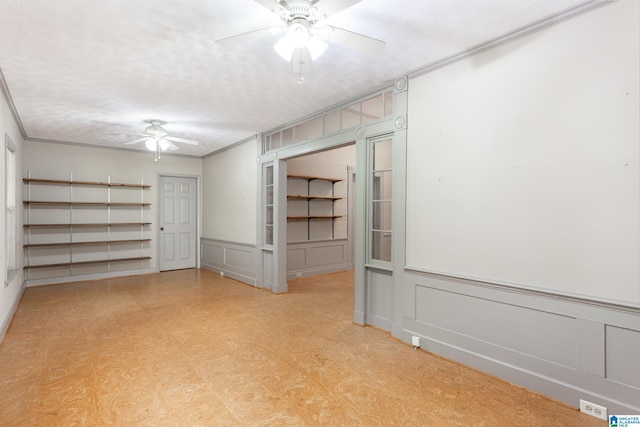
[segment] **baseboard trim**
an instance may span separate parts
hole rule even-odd
[[[291,279],[316,275],[336,273],[337,272],[348,271],[353,269],[352,265],[346,264],[340,264],[323,267],[319,267],[287,272],[287,279]]]
[[[613,414],[640,413],[640,379],[633,368],[640,343],[640,314],[636,309],[528,289],[509,288],[503,285],[421,271],[405,269],[403,289],[405,301],[401,332],[397,327],[392,329],[392,335],[410,344],[411,335],[421,337],[422,348],[426,350],[577,407],[581,398],[605,406]]]
[[[202,262],[200,267],[205,270],[220,274],[221,273],[226,277],[233,279],[252,286],[257,288],[257,280],[252,277],[240,274],[236,272],[230,270],[222,269],[220,267],[210,264]]]
[[[26,287],[31,287],[51,285],[66,283],[85,281],[90,281],[102,279],[150,274],[157,273],[156,268],[149,268],[151,269],[131,270],[104,273],[88,274],[84,275],[70,276],[29,280],[26,281]]]
[[[583,388],[506,363],[466,349],[460,348],[438,340],[423,336],[418,333],[405,330],[406,333],[421,337],[421,348],[426,351],[441,356],[499,378],[505,380],[576,407],[579,407],[579,400],[583,399],[595,402],[606,407],[610,414],[640,413],[640,406],[635,406]]]
[[[8,315],[4,321],[0,328],[0,345],[1,345],[10,326],[26,288],[26,282],[21,282],[20,289],[17,296],[12,305]]]

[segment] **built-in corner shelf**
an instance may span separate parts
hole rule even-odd
[[[60,268],[68,268],[68,275],[110,272],[113,263],[141,262],[137,268],[143,268],[145,262],[152,259],[148,254],[151,242],[150,202],[145,201],[145,192],[152,186],[141,183],[117,183],[113,182],[46,179],[28,177],[23,179],[26,188],[24,201],[25,211],[24,227],[25,231],[25,268],[28,279],[54,277],[60,277]],[[31,277],[31,270],[38,270],[36,277]],[[94,268],[93,266],[106,265],[106,267]]]

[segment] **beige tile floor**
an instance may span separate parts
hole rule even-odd
[[[27,288],[0,351],[0,426],[234,426],[238,425],[437,426],[603,426],[607,423],[579,413],[576,409],[399,342],[380,330],[353,324],[353,274],[339,273],[290,281],[288,295],[274,295],[203,270],[186,270],[149,275],[33,288]]]

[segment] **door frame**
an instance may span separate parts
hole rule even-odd
[[[157,190],[155,194],[156,201],[155,205],[157,206],[155,214],[155,240],[156,244],[155,251],[156,260],[155,267],[156,274],[160,272],[160,220],[161,198],[161,177],[186,178],[196,179],[196,253],[195,251],[196,263],[195,268],[199,270],[201,263],[201,244],[200,240],[202,223],[202,217],[201,212],[202,206],[201,175],[196,175],[156,172],[156,186]]]
[[[268,263],[263,258],[260,263],[258,276],[263,277],[270,276],[270,283],[260,282],[263,286],[276,293],[287,292],[286,258],[286,219],[280,213],[284,208],[286,201],[286,194],[281,190],[287,186],[282,184],[286,178],[286,160],[292,158],[340,147],[356,142],[356,182],[354,188],[356,194],[354,234],[355,256],[354,312],[353,317],[354,323],[363,325],[374,324],[370,315],[372,284],[372,272],[378,267],[367,264],[365,257],[368,249],[367,230],[367,181],[362,174],[366,169],[369,149],[367,140],[389,134],[393,139],[393,190],[392,261],[388,271],[391,275],[390,285],[385,296],[392,300],[390,314],[383,327],[397,337],[403,337],[404,301],[403,285],[405,257],[406,143],[407,137],[408,91],[408,77],[401,77],[394,82],[393,115],[380,121],[369,123],[333,133],[319,138],[283,147],[258,155],[257,162],[260,168],[266,163],[273,163],[274,167],[274,201],[274,247],[265,245],[263,234],[264,220],[262,210],[258,212],[259,224],[257,240],[262,252],[272,255]],[[263,173],[258,174],[258,195],[263,194]]]

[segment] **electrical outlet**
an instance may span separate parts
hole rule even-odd
[[[412,345],[415,347],[420,347],[420,337],[418,336],[412,336]]]
[[[297,272],[299,273],[296,273],[296,277],[298,278],[302,277],[302,273],[301,272]]]
[[[580,411],[587,414],[604,420],[608,420],[608,415],[607,408],[603,406],[599,405],[580,399]]]

